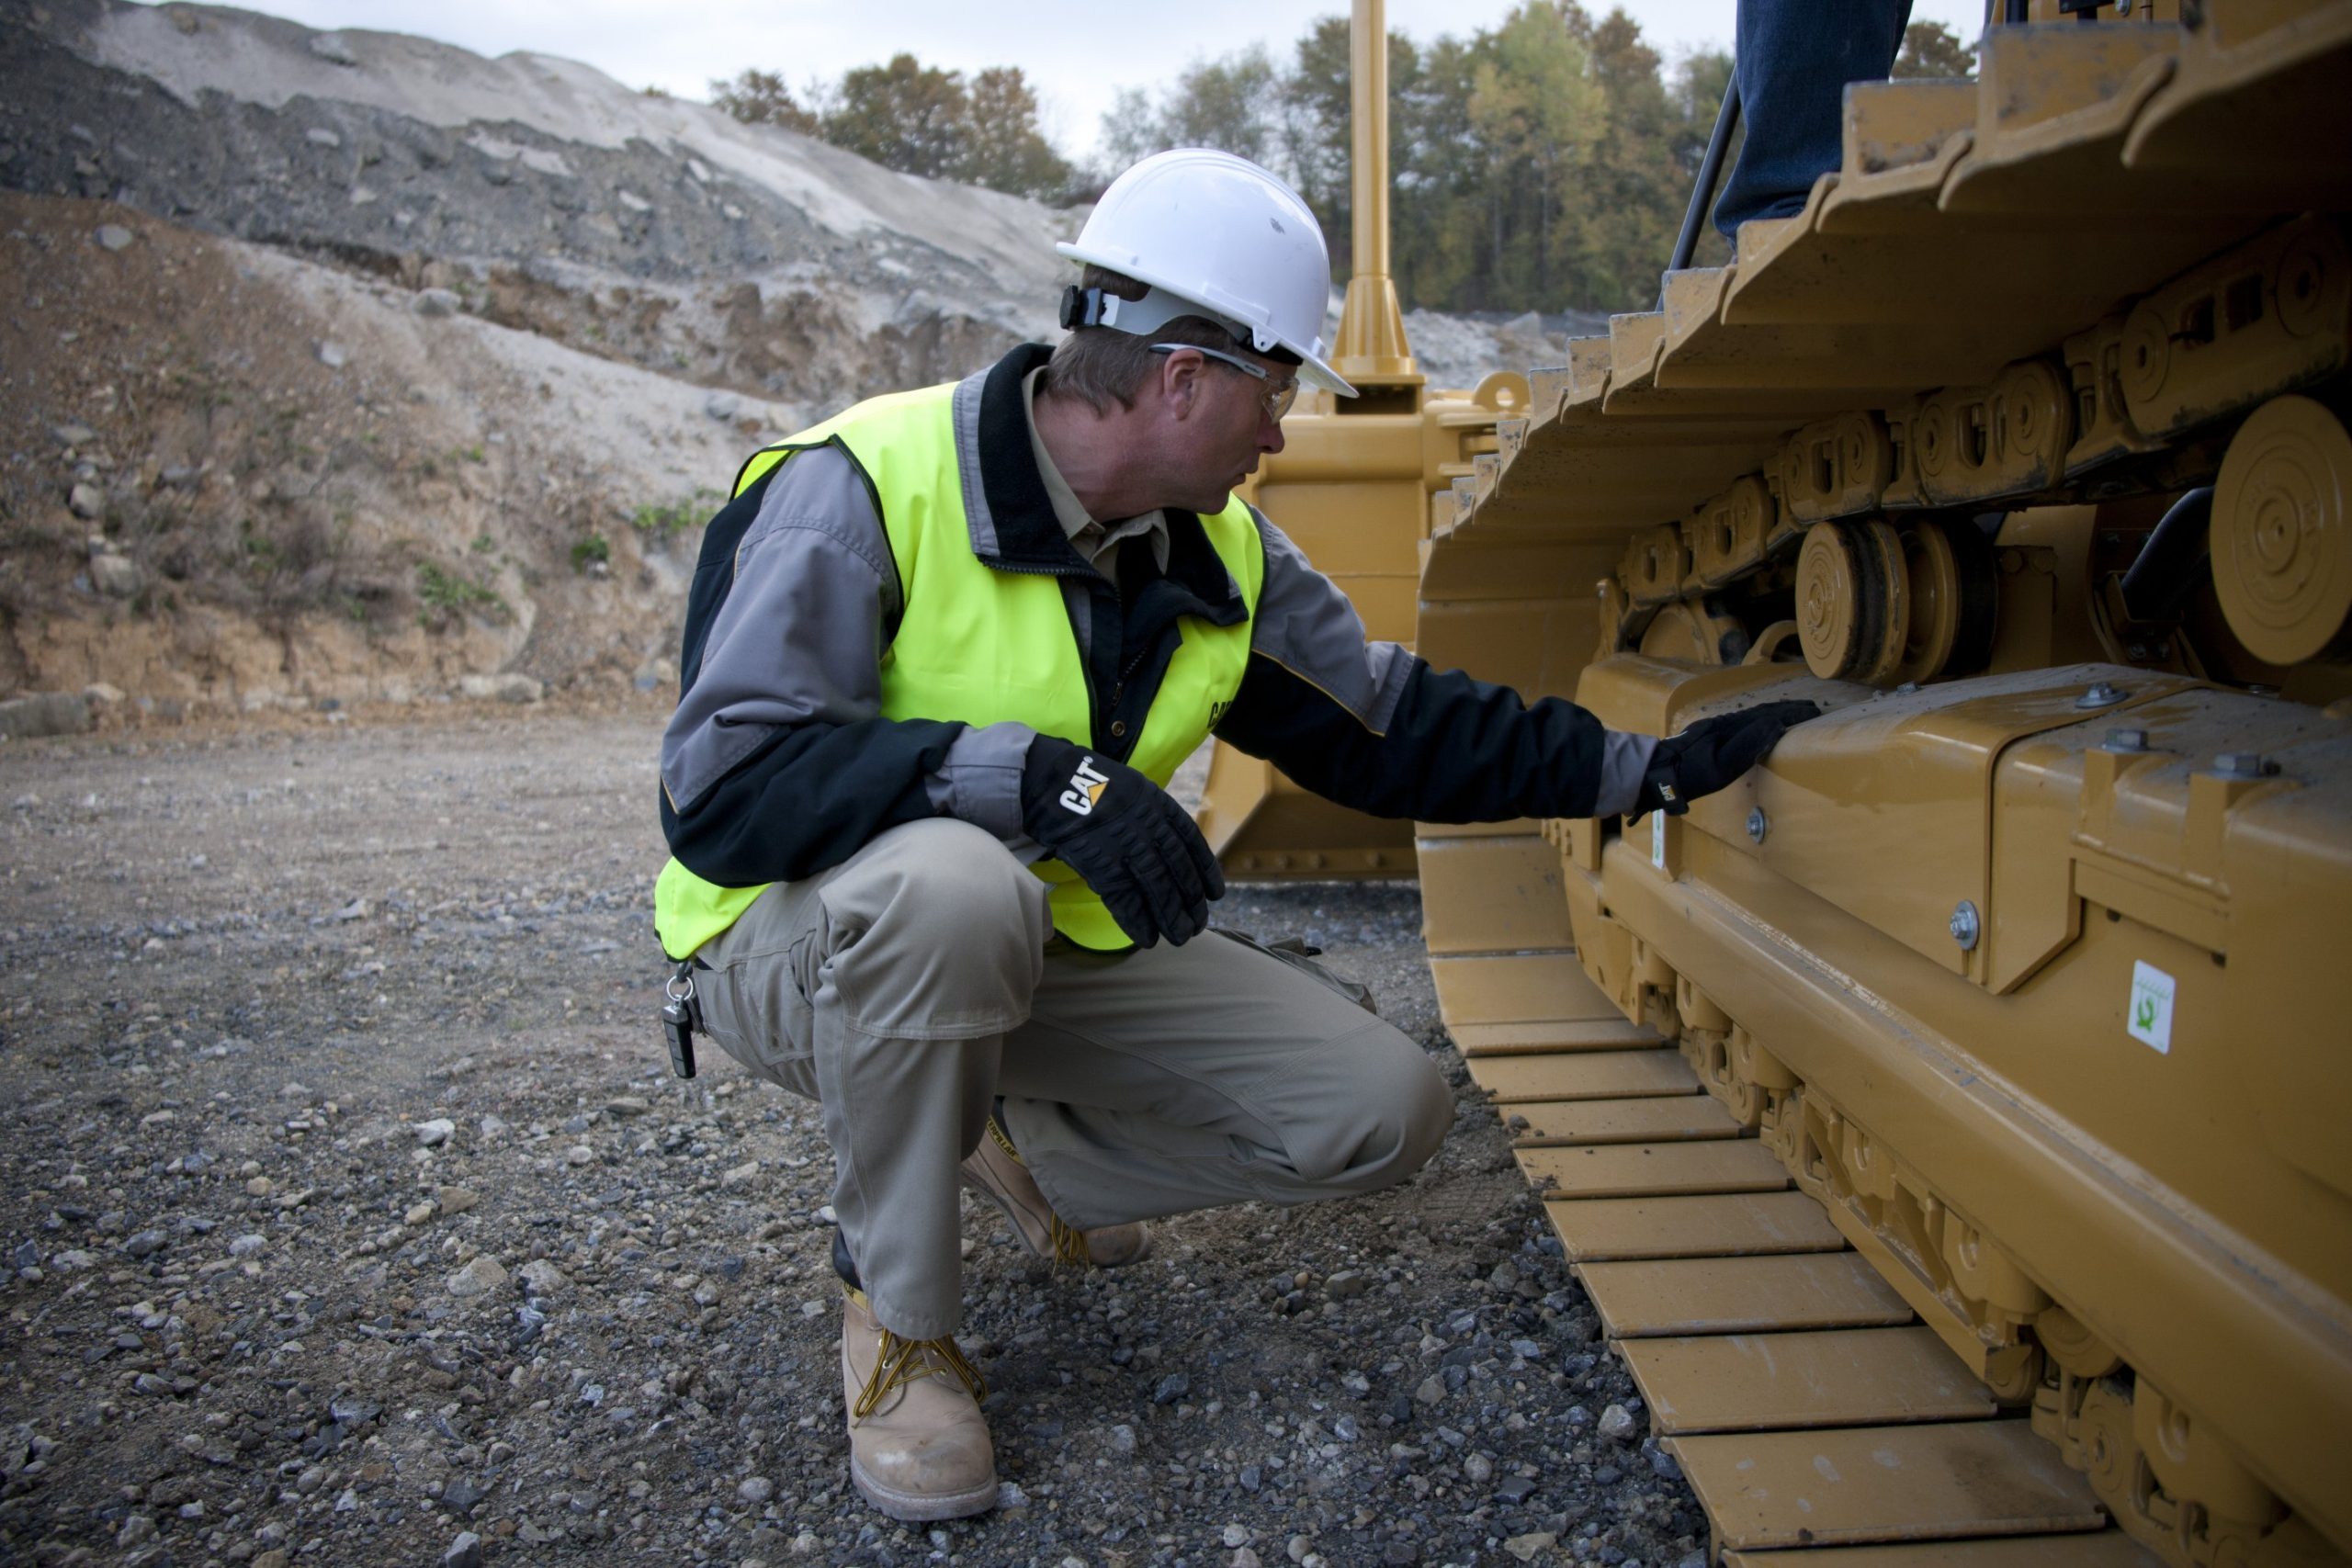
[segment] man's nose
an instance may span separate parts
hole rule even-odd
[[[1281,421],[1261,418],[1258,444],[1261,451],[1269,455],[1279,454],[1286,445]]]

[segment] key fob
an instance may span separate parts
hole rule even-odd
[[[673,1065],[673,1074],[681,1079],[693,1079],[696,1075],[693,1039],[695,1031],[688,1008],[684,1001],[673,999],[667,1002],[661,1010],[663,1033]]]

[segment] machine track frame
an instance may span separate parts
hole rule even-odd
[[[1849,88],[1843,161],[1796,218],[1747,228],[1735,266],[1670,276],[1660,311],[1626,316],[1528,379],[1532,405],[1436,503],[1419,585],[1418,651],[1534,694],[1570,694],[1613,728],[1661,734],[1767,697],[1814,696],[1829,716],[1790,735],[1766,769],[1684,817],[1419,829],[1426,929],[1442,1012],[1704,1507],[1724,1562],[1742,1563],[2343,1563],[2352,1543],[2343,1444],[2352,1416],[2352,447],[2351,4],[2246,1],[1991,28],[1977,81]],[[2154,594],[2135,561],[2186,560],[2210,509],[2211,580]]]

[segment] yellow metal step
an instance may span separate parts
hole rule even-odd
[[[1432,956],[1464,953],[1512,953],[1572,947],[1557,851],[1536,834],[1521,836],[1423,837],[1419,842],[1419,875],[1425,905],[1442,902],[1449,912],[1440,930],[1434,921],[1426,937]],[[1612,1017],[1617,1012],[1594,992],[1594,996]]]
[[[1619,1347],[1642,1392],[1658,1435],[1987,1418],[1998,1408],[1976,1376],[1946,1348],[1933,1329],[1920,1325],[1641,1339]]]
[[[2054,1447],[2035,1436],[2024,1419],[1690,1436],[1668,1439],[1726,1551],[2031,1534],[2100,1529],[2107,1520],[2085,1477],[2066,1466]]]
[[[1563,946],[1560,950],[1432,957],[1431,970],[1442,1010],[1451,1027],[1467,1023],[1526,1023],[1556,1021],[1619,1021],[1623,1016],[1585,975],[1575,954]]]
[[[1546,1211],[1573,1262],[1838,1251],[1846,1243],[1819,1204],[1799,1191],[1623,1199],[1547,1200]]]
[[[1785,1166],[1754,1139],[1607,1145],[1521,1150],[1517,1157],[1540,1192],[1546,1196],[1568,1199],[1653,1196],[1681,1193],[1773,1192],[1792,1185]]]
[[[1696,1076],[1678,1051],[1656,1048],[1543,1055],[1519,1055],[1474,1058],[1468,1063],[1472,1077],[1499,1105],[1521,1101],[1600,1100],[1697,1093],[1700,1087]]]
[[[1913,1321],[1910,1306],[1857,1252],[1830,1252],[1731,1258],[1671,1258],[1646,1261],[1589,1262],[1578,1270],[1611,1338],[1624,1339],[1659,1336],[1903,1325]]]
[[[1672,1095],[1622,1100],[1518,1102],[1503,1112],[1516,1147],[1525,1148],[1736,1138],[1744,1129],[1717,1100],[1703,1095]]]

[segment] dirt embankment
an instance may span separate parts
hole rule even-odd
[[[863,396],[961,377],[1023,339],[1047,335],[1066,266],[1051,250],[1083,217],[996,193],[897,175],[811,140],[630,89],[579,63],[527,53],[493,60],[404,34],[319,30],[227,7],[102,0],[0,0],[0,286],[19,307],[0,321],[0,735],[198,709],[391,702],[460,691],[665,685],[699,526],[751,448]],[[1474,385],[1488,368],[1558,361],[1555,341],[1533,317],[1498,324],[1415,315],[1413,329],[1433,385]]]
[[[78,692],[95,682],[171,707],[403,700],[452,687],[466,672],[517,671],[554,686],[662,676],[700,521],[773,411],[751,402],[717,420],[707,393],[451,311],[438,297],[357,280],[99,203],[0,194],[0,285],[20,307],[0,321],[0,689]]]

